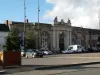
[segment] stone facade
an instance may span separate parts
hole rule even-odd
[[[100,30],[94,29],[90,29],[79,27],[72,27],[72,44],[79,44],[85,47],[88,47],[93,44],[97,44],[98,40],[98,39],[100,36]]]
[[[63,50],[63,49],[67,49],[68,46],[74,44],[79,44],[83,46],[88,47],[90,44],[95,43],[97,42],[98,38],[100,35],[100,30],[92,29],[88,29],[80,27],[77,27],[71,26],[71,22],[69,18],[66,24],[63,19],[59,22],[58,23],[57,17],[55,17],[53,26],[52,24],[41,23],[40,22],[38,26],[38,23],[34,23],[26,22],[25,25],[26,32],[30,31],[34,33],[34,32],[38,34],[37,35],[36,37],[38,41],[36,42],[38,46],[37,47],[39,46],[39,48],[49,48],[49,49],[57,52]],[[14,28],[18,28],[20,32],[23,32],[24,28],[22,27],[24,27],[24,23],[22,22],[7,21],[4,23],[8,25],[10,29]]]
[[[4,24],[0,24],[0,43],[1,47],[3,45],[5,45],[6,41],[6,37],[8,36],[9,28],[8,26]]]

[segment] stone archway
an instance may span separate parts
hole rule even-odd
[[[61,53],[62,49],[63,51],[65,47],[64,46],[64,32],[60,32],[59,37],[59,47]]]
[[[41,34],[41,48],[49,48],[49,33],[47,31],[43,31]]]

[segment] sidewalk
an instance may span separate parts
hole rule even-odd
[[[1,68],[3,67],[0,66],[0,75],[5,73],[5,70]]]
[[[22,66],[18,67],[16,67],[5,69],[6,73],[10,74],[8,75],[15,74],[21,72],[27,73],[25,74],[28,75],[28,74],[30,71],[33,72],[38,70],[39,71],[44,70],[42,71],[47,70],[61,67],[65,67],[78,66],[84,65],[95,64],[100,64],[100,59],[99,54],[92,55],[94,54],[90,55],[92,54],[88,55],[90,54],[86,55],[88,54],[82,55],[83,54],[79,55],[80,54],[76,55],[64,55],[64,58],[62,54],[60,57],[50,57],[38,58],[32,59],[28,58],[30,59],[23,58],[22,61]]]
[[[37,70],[41,71],[42,70],[47,70],[61,67],[65,67],[78,66],[84,65],[95,64],[100,64],[100,58],[79,58],[81,59],[77,58],[71,58],[73,57],[69,58],[62,58],[64,59],[60,58],[50,58],[48,59],[44,58],[42,59],[44,61],[41,61],[41,59],[35,59],[34,58],[32,63],[31,61],[29,64],[29,65],[25,63],[25,60],[22,61],[24,62],[23,65],[21,67],[13,68],[4,69],[6,70],[6,73],[11,74],[9,75],[14,74],[21,72],[25,72],[26,74],[27,75],[28,75],[29,72],[31,71],[35,72],[33,71]],[[36,63],[34,60],[37,60]],[[52,61],[52,62],[49,61],[53,60]]]

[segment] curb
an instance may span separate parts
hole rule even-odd
[[[35,68],[35,70],[45,70],[57,68],[66,67],[79,66],[86,65],[99,64],[100,64],[100,62],[92,62],[88,63],[84,63],[74,64],[63,65],[59,65],[49,66],[50,65],[47,66]]]
[[[5,74],[5,70],[0,70],[0,74]]]

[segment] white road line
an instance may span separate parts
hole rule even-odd
[[[49,57],[52,58],[99,58],[100,59],[99,55],[98,57]]]
[[[4,73],[6,71],[4,70],[0,70],[0,73]]]

